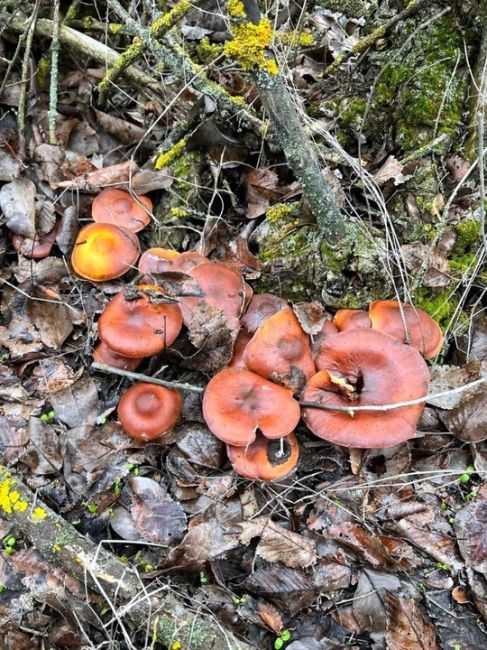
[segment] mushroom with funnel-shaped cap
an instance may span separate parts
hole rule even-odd
[[[296,436],[292,433],[278,440],[271,440],[258,433],[255,441],[245,447],[239,446],[226,445],[228,457],[236,473],[245,478],[252,479],[259,479],[265,481],[272,481],[284,478],[296,468],[299,457],[299,450]]]

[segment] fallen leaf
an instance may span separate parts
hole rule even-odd
[[[56,416],[60,420],[70,427],[78,426],[81,424],[95,424],[98,414],[98,393],[93,380],[87,373],[83,373],[83,375],[74,383],[67,387],[50,394],[50,401]]]
[[[380,186],[385,185],[389,180],[393,180],[395,187],[409,180],[412,176],[411,174],[407,175],[403,174],[404,165],[397,160],[393,155],[389,155],[381,167],[374,174],[375,181]]]
[[[420,270],[427,259],[427,269],[422,281],[422,285],[436,288],[448,286],[451,282],[448,261],[444,253],[438,250],[431,250],[430,246],[421,244],[407,244],[401,246],[401,252],[405,263],[408,269],[415,271]]]
[[[324,324],[329,318],[329,317],[324,308],[320,303],[314,301],[312,302],[301,302],[292,304],[293,311],[296,316],[301,327],[307,335],[316,336],[322,329]]]
[[[132,159],[124,162],[100,169],[95,170],[69,180],[53,184],[54,189],[64,188],[75,189],[90,193],[96,193],[105,187],[117,187],[128,188],[132,177],[138,170],[138,166]]]
[[[454,526],[461,554],[467,566],[481,573],[487,574],[487,485],[484,484],[479,490],[474,501],[458,511],[455,516],[455,522]]]
[[[413,598],[399,597],[389,591],[384,595],[387,617],[387,627],[386,640],[388,650],[440,650],[434,627],[431,622],[427,621]]]
[[[0,191],[0,208],[2,211],[8,228],[13,232],[31,239],[34,239],[36,235],[35,212],[36,187],[33,182],[27,179],[16,178],[12,181],[3,185]]]
[[[198,349],[194,354],[184,360],[184,366],[206,372],[216,372],[229,364],[233,354],[233,350],[237,334],[236,330],[230,327],[223,311],[209,305],[202,299],[193,311],[188,327],[190,341]]]

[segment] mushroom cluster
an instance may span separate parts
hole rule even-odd
[[[185,325],[190,331],[204,309],[221,312],[234,341],[233,358],[209,380],[203,395],[203,416],[211,432],[227,445],[227,455],[236,472],[245,477],[276,481],[296,468],[299,452],[295,431],[301,418],[312,433],[327,441],[347,447],[364,448],[390,447],[413,437],[422,412],[430,375],[425,361],[439,354],[443,340],[439,325],[420,308],[393,300],[373,301],[367,310],[339,310],[333,318],[322,319],[322,329],[304,327],[298,312],[284,300],[270,294],[255,295],[239,273],[222,263],[211,261],[199,253],[152,248],[143,253],[138,264],[140,283],[112,297],[97,323],[100,341],[94,351],[95,361],[126,370],[135,370],[143,359],[162,352],[174,343]],[[134,264],[139,254],[136,232],[146,225],[151,207],[149,200],[116,190],[104,190],[93,203],[94,223],[81,230],[72,256],[74,270],[93,281],[118,277]],[[181,416],[180,392],[141,381],[127,390],[120,400],[117,414],[126,433],[143,441],[155,440],[170,430]],[[198,291],[169,296],[163,286],[166,272],[189,275]],[[115,258],[115,270],[109,269],[111,256]]]

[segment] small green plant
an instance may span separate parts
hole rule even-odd
[[[120,494],[122,490],[121,483],[121,478],[116,478],[113,485],[113,490],[114,494],[118,495]]]
[[[239,605],[243,605],[247,603],[247,597],[245,596],[237,597],[237,596],[233,598],[233,603],[238,606]]]
[[[475,467],[469,464],[466,468],[465,472],[460,475],[459,480],[460,483],[465,484],[469,482],[473,473],[475,473]]]
[[[5,587],[1,582],[0,584],[0,594],[4,592],[5,591]]]
[[[124,468],[128,470],[133,476],[139,476],[140,472],[138,467],[133,464],[133,463],[128,462],[124,464]]]
[[[49,411],[41,414],[40,419],[42,422],[46,423],[50,422],[55,419],[55,414],[53,410],[51,410]]]
[[[93,503],[84,501],[83,500],[82,505],[85,506],[90,513],[96,513],[97,511],[97,505]]]
[[[275,639],[274,644],[274,649],[277,650],[281,650],[288,641],[290,641],[292,635],[290,631],[288,630],[283,630],[283,631],[280,636]]]
[[[203,570],[201,572],[200,570],[199,576],[200,584],[202,584],[203,585],[208,583],[208,578]]]
[[[439,561],[434,564],[435,569],[440,570],[449,571],[450,567],[448,563],[440,562]]]
[[[11,556],[15,551],[16,539],[13,535],[8,535],[4,538],[3,543],[4,552]]]

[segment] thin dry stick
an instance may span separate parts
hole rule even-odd
[[[60,0],[55,0],[54,4],[53,19],[53,32],[51,46],[51,64],[50,77],[49,100],[48,118],[49,128],[49,144],[53,145],[57,144],[56,128],[57,108],[58,79],[59,63],[59,52],[60,48],[59,39],[60,11]]]
[[[39,4],[40,3],[36,2],[32,16],[27,28],[27,33],[25,49],[22,65],[18,105],[17,124],[20,137],[23,142],[23,134],[25,126],[26,92],[29,79],[30,55],[36,26]],[[21,144],[22,151],[24,148],[23,144]]]
[[[160,379],[139,373],[117,368],[104,363],[92,362],[91,368],[105,373],[117,375],[135,380],[162,386],[168,388],[197,393],[202,393],[206,389],[185,382],[169,381]]]
[[[438,393],[428,395],[412,400],[400,402],[394,404],[361,406],[353,407],[327,404],[316,402],[307,402],[303,401],[299,402],[301,407],[343,412],[348,413],[352,418],[356,412],[367,411],[387,411],[427,402],[443,397],[446,397],[455,394],[461,393],[487,382],[487,377],[482,377],[478,379],[459,387]]]

